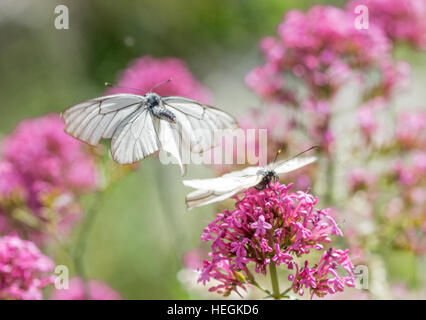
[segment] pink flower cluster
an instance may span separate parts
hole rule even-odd
[[[268,265],[273,263],[278,266],[283,265],[289,272],[293,272],[289,277],[294,292],[303,295],[304,289],[309,289],[311,294],[321,296],[343,290],[345,286],[354,286],[353,266],[348,255],[348,250],[325,249],[325,245],[331,242],[331,236],[335,235],[339,236],[343,235],[331,215],[328,209],[323,210],[315,209],[318,199],[311,195],[300,191],[294,193],[290,192],[292,185],[281,185],[277,182],[265,190],[259,191],[253,188],[244,193],[244,197],[236,202],[235,210],[231,211],[226,210],[217,215],[216,219],[205,228],[202,237],[202,241],[211,241],[210,260],[204,260],[199,282],[207,283],[212,278],[220,282],[209,290],[227,295],[233,290],[238,292],[238,288],[245,289],[245,279],[252,279],[248,264],[254,264],[256,273],[266,274]],[[313,249],[324,252],[321,259],[311,268],[307,260],[302,263],[300,258],[308,253]],[[342,277],[337,270],[340,265],[348,274]]]
[[[367,31],[355,29],[353,12],[330,6],[314,6],[306,12],[295,10],[290,11],[285,15],[284,20],[278,27],[278,36],[268,36],[259,43],[265,59],[265,64],[254,68],[246,77],[246,84],[265,100],[273,100],[286,106],[301,107],[306,113],[304,118],[297,118],[296,127],[308,133],[311,142],[321,145],[324,152],[328,154],[334,149],[336,137],[331,128],[330,123],[335,110],[332,110],[334,99],[341,88],[350,79],[361,85],[362,100],[371,105],[375,99],[388,99],[397,89],[406,84],[410,69],[407,63],[394,61],[391,54],[392,44],[380,27],[372,24]],[[358,112],[363,131],[369,137],[376,129],[376,123],[371,120],[373,109],[365,107]],[[380,77],[370,77],[371,71],[376,71]]]
[[[287,149],[288,146],[283,143],[295,140],[290,138],[290,134],[293,132],[294,124],[283,112],[282,108],[278,106],[271,106],[266,109],[253,109],[241,116],[238,121],[239,126],[246,132],[246,150],[251,152],[259,156],[259,158],[263,158],[261,152],[267,152],[266,157],[268,161],[272,161],[276,154],[277,150],[282,149]],[[255,135],[247,135],[248,130],[253,130],[254,128],[266,130],[267,140],[267,151],[264,145],[261,145],[259,138],[260,132],[255,132]]]
[[[377,182],[377,178],[376,177],[373,173],[368,171],[363,168],[354,168],[349,172],[348,177],[348,186],[350,191],[353,192],[360,190],[368,189],[369,188]]]
[[[421,149],[425,150],[426,146],[426,111],[418,111],[416,112],[407,112],[401,113],[398,117],[397,121],[396,134],[396,140],[401,144],[403,148],[412,149],[410,148]]]
[[[390,43],[380,29],[373,26],[366,33],[354,28],[353,20],[347,11],[329,6],[314,6],[306,13],[296,10],[289,11],[286,15],[284,20],[278,27],[278,37],[267,37],[262,40],[260,45],[266,60],[266,65],[256,68],[248,74],[246,81],[247,85],[264,98],[292,101],[294,97],[286,83],[285,73],[303,82],[316,98],[332,96],[352,71],[377,65],[380,60],[385,60],[389,57]]]
[[[347,8],[353,12],[358,5],[362,5],[368,7],[369,19],[369,23],[374,24],[383,29],[391,40],[396,41],[406,41],[419,48],[426,49],[426,2],[423,0],[353,0],[348,3]]]
[[[85,300],[85,290],[83,280],[76,277],[69,280],[69,288],[65,289],[58,289],[53,292],[51,298],[53,300]],[[87,282],[88,300],[120,300],[121,298],[120,294],[103,282],[96,280],[91,280]]]
[[[200,84],[193,76],[186,65],[182,60],[175,58],[167,58],[157,59],[150,56],[144,56],[133,61],[131,65],[123,72],[118,82],[118,86],[113,88],[108,91],[109,94],[126,93],[141,94],[140,90],[147,92],[156,85],[171,78],[171,81],[156,88],[154,91],[160,95],[178,95],[198,100],[207,103],[210,99],[210,92]],[[139,90],[126,89],[120,87],[129,87],[139,89]]]
[[[0,220],[4,221],[0,228],[0,234],[12,231],[7,226],[6,220],[11,219],[11,213],[15,207],[23,206],[28,209],[38,218],[44,221],[46,218],[43,209],[47,207],[54,207],[59,212],[67,212],[74,216],[79,212],[73,205],[75,196],[85,191],[94,189],[97,184],[97,172],[94,161],[80,142],[66,134],[63,129],[64,125],[62,119],[56,115],[49,115],[39,118],[22,121],[14,131],[4,139],[2,149],[3,159],[0,163]],[[58,223],[63,222],[63,218],[56,217]],[[10,220],[9,227],[15,223]]]
[[[0,299],[20,299],[27,300],[42,299],[42,289],[52,283],[54,279],[52,275],[46,275],[54,270],[54,262],[49,258],[41,253],[34,243],[23,240],[13,234],[9,236],[4,236],[0,238]]]

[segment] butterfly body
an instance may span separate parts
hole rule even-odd
[[[174,124],[177,123],[176,115],[172,112],[164,107],[161,100],[160,96],[154,93],[148,93],[144,96],[146,99],[146,106],[154,116],[161,120],[164,120]]]
[[[262,176],[262,180],[254,187],[258,190],[262,190],[268,187],[268,185],[272,182],[279,180],[279,176],[278,175],[274,170],[260,169],[256,174]]]

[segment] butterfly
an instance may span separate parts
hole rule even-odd
[[[274,182],[279,179],[279,174],[288,173],[303,167],[316,161],[316,157],[312,156],[308,157],[300,157],[301,154],[316,147],[312,147],[290,159],[272,162],[265,167],[257,166],[251,166],[239,171],[235,171],[216,178],[206,179],[183,180],[184,185],[198,190],[189,193],[185,198],[186,204],[188,209],[222,201],[250,188],[254,187],[259,190],[267,188],[270,182]],[[277,155],[281,152],[279,151]]]
[[[213,131],[218,130],[233,129],[237,128],[237,123],[231,115],[219,109],[188,98],[177,96],[160,96],[151,90],[144,95],[130,94],[126,93],[103,96],[80,103],[69,108],[62,113],[65,124],[65,131],[72,136],[92,145],[97,145],[102,138],[111,140],[111,150],[112,158],[120,164],[131,164],[143,159],[147,156],[161,150],[168,152],[177,160],[183,176],[187,170],[182,160],[182,148],[187,148],[192,152],[201,153],[216,146],[217,143],[212,141]]]

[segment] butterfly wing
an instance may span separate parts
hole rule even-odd
[[[182,141],[181,136],[179,131],[176,127],[176,124],[171,123],[165,120],[159,120],[158,130],[159,134],[159,139],[161,143],[161,149],[165,151],[170,153],[178,162],[179,166],[180,166],[182,175],[185,175],[186,171],[186,167],[182,160]]]
[[[277,161],[279,162],[272,163],[268,165],[267,169],[272,170],[274,170],[277,174],[281,174],[290,172],[298,169],[312,163],[316,161],[318,159],[315,157],[297,157],[292,159]]]
[[[258,184],[262,180],[262,176],[254,175],[256,176],[250,176],[229,178],[225,178],[215,181],[211,181],[215,179],[209,179],[211,186],[209,189],[199,189],[188,194],[185,199],[186,203],[188,209],[222,201],[233,196]],[[185,184],[189,186],[191,185],[193,186],[197,184],[195,183]]]
[[[73,106],[64,111],[62,115],[65,122],[65,131],[72,136],[92,145],[97,145],[102,138],[110,139],[117,128],[124,119],[141,107],[145,100],[143,96],[128,94],[118,94],[96,98]]]
[[[163,105],[175,114],[178,122],[181,126],[183,142],[188,145],[191,151],[194,152],[201,153],[218,145],[221,137],[214,134],[216,130],[234,129],[238,127],[235,119],[227,113],[214,107],[206,105],[191,99],[175,96],[162,97]]]
[[[146,108],[140,108],[125,118],[116,129],[112,137],[111,144],[111,153],[114,160],[121,164],[130,164],[140,160],[157,151],[162,147],[155,127],[153,118],[150,111]]]
[[[201,206],[224,200],[238,193],[256,185],[262,180],[262,175],[257,175],[257,171],[262,167],[248,167],[242,170],[229,173],[217,178],[205,179],[183,180],[184,185],[197,189],[197,190],[190,193],[186,196],[186,200],[187,208],[190,209]]]

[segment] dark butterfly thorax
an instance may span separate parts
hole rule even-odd
[[[257,172],[257,174],[263,176],[262,180],[254,187],[258,190],[262,190],[268,187],[268,186],[270,182],[274,182],[279,179],[279,177],[277,173],[273,170],[268,170],[262,169]]]
[[[164,107],[162,102],[160,96],[154,93],[148,93],[145,95],[146,101],[146,105],[149,110],[150,110],[151,114],[158,118],[158,119],[165,120],[171,123],[176,123],[176,117],[174,113]]]

